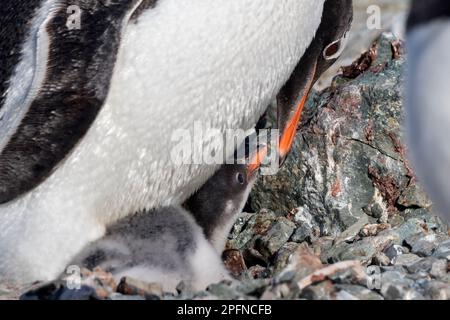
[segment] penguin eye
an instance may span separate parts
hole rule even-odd
[[[241,184],[241,185],[245,183],[245,179],[243,174],[241,173],[237,173],[236,177],[236,181],[240,184]]]
[[[345,48],[347,41],[347,34],[345,34],[342,38],[333,42],[326,47],[323,52],[323,56],[325,60],[330,60],[337,59],[341,55]]]

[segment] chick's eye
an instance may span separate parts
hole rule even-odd
[[[236,176],[236,180],[239,184],[243,184],[245,183],[245,179],[243,174],[242,173],[238,173]]]

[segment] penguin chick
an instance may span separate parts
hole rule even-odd
[[[79,254],[72,264],[92,269],[98,267],[113,274],[116,281],[126,276],[149,282],[160,282],[166,292],[174,292],[177,285],[182,281],[189,282],[194,290],[204,290],[208,284],[222,281],[230,278],[221,260],[221,253],[224,248],[227,236],[233,224],[244,206],[256,178],[255,169],[251,172],[246,165],[234,164],[232,165],[223,165],[218,171],[186,204],[186,209],[179,206],[170,206],[148,212],[143,212],[122,220],[108,228],[106,235],[101,239],[90,244]]]
[[[217,171],[215,175],[206,182],[204,186],[188,199],[184,205],[193,216],[200,227],[202,228],[207,239],[214,247],[217,252],[221,253],[224,249],[227,237],[230,231],[243,209],[256,179],[257,175],[256,173],[257,169],[250,169],[249,166],[236,164],[234,165],[224,165]]]

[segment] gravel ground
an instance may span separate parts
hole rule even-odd
[[[406,158],[406,148],[403,144],[401,91],[405,61],[402,42],[391,34],[383,34],[363,56],[334,80],[329,88],[311,97],[292,154],[279,175],[261,178],[251,195],[251,206],[256,213],[245,213],[235,224],[223,256],[225,264],[237,281],[212,284],[206,291],[194,292],[183,282],[178,287],[178,294],[163,293],[159,284],[148,284],[135,279],[123,279],[118,285],[102,270],[84,271],[84,290],[67,290],[64,282],[54,283],[39,291],[40,297],[51,299],[225,299],[286,299],[339,300],[450,299],[450,243],[449,228],[432,214],[432,205],[418,183]],[[17,291],[0,288],[0,296],[7,297],[17,296]],[[37,298],[36,292],[31,292],[26,298]]]

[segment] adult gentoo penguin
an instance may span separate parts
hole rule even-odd
[[[48,280],[55,277],[85,244],[102,236],[106,226],[130,214],[143,210],[182,203],[219,168],[203,164],[177,165],[170,160],[176,142],[171,139],[175,129],[185,129],[192,133],[195,122],[220,130],[252,128],[275,96],[279,98],[280,153],[284,159],[290,149],[298,120],[307,94],[318,74],[338,57],[351,21],[352,1],[316,0],[157,0],[32,0],[2,6],[0,14],[1,69],[0,144],[0,277],[20,281]],[[81,8],[80,28],[67,28],[68,6],[77,5]],[[212,142],[205,136],[193,143],[194,152],[202,148],[207,150]]]
[[[415,0],[413,4],[407,28],[408,67],[406,103],[407,129],[411,157],[419,179],[424,185],[434,203],[436,213],[440,215],[450,224],[450,181],[448,177],[450,161],[450,94],[448,76],[450,72],[450,63],[448,57],[450,46],[450,2],[442,0]]]

